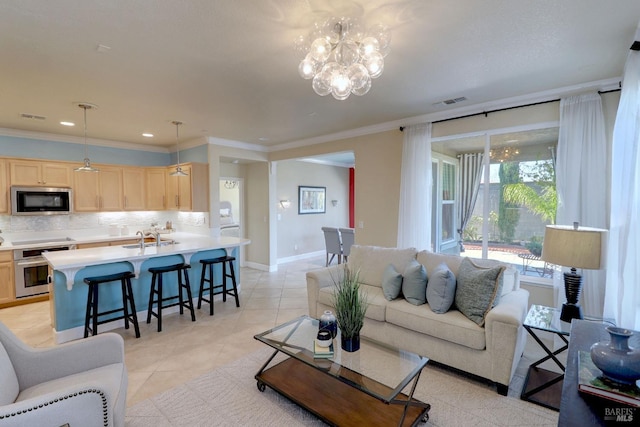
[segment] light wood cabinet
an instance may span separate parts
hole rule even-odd
[[[166,210],[167,192],[167,175],[166,168],[162,167],[163,168],[145,168],[146,188],[146,210]]]
[[[74,175],[74,203],[75,211],[80,212],[121,211],[123,207],[122,168],[99,166],[100,172],[79,172]]]
[[[10,198],[9,190],[9,186],[7,182],[7,163],[5,159],[0,159],[0,213],[8,213],[9,209],[9,196]]]
[[[133,211],[145,210],[145,170],[142,168],[123,168],[123,188],[124,198],[123,202],[124,210]]]
[[[69,187],[72,183],[72,169],[70,165],[62,163],[20,160],[10,161],[10,181],[11,185],[39,186],[58,187]]]
[[[182,170],[189,176],[173,176],[169,174],[175,171],[175,166],[167,168],[167,209],[172,210],[204,212],[209,210],[208,187],[208,165],[200,163],[191,163],[182,165]]]
[[[12,251],[2,251],[0,254],[0,304],[11,302],[15,300],[14,270]]]

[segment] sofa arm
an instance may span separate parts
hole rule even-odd
[[[104,366],[117,363],[124,363],[124,342],[122,337],[115,333],[105,333],[98,335],[48,348],[31,348],[23,345],[7,348],[14,366],[22,390],[37,384]],[[56,369],[50,369],[53,365]]]
[[[114,426],[113,406],[108,400],[108,396],[106,392],[94,384],[75,384],[58,390],[54,393],[49,393],[0,407],[0,423],[3,427],[42,426],[84,426],[88,427],[97,426]]]
[[[485,321],[485,328],[490,329],[493,322],[499,322],[512,324],[518,326],[522,325],[527,313],[528,305],[529,292],[523,289],[519,289],[502,296],[499,303],[488,312]]]
[[[309,316],[317,319],[319,316],[317,312],[317,306],[318,294],[321,288],[330,287],[343,280],[344,276],[345,265],[339,265],[341,264],[311,271],[306,273],[307,289],[309,312]]]
[[[492,368],[491,379],[500,384],[508,386],[522,354],[526,340],[523,324],[528,308],[529,291],[520,289],[502,296],[499,304],[489,311],[485,320],[486,347],[491,357]]]

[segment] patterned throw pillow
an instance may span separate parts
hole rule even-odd
[[[406,300],[413,305],[421,305],[426,303],[427,274],[424,266],[416,261],[414,260],[408,264],[404,271],[402,283],[402,292]]]
[[[385,269],[383,273],[382,284],[383,293],[386,299],[390,301],[396,299],[399,295],[401,291],[403,278],[402,276],[395,268],[391,263]]]
[[[480,326],[484,325],[486,315],[499,301],[503,284],[502,277],[505,266],[499,266],[491,268],[485,268],[477,266],[468,258],[464,258],[459,268],[457,276],[457,285],[455,293],[455,304],[460,312]]]
[[[427,301],[432,311],[439,314],[446,313],[452,305],[455,297],[456,287],[456,278],[445,263],[441,263],[432,271],[428,273],[428,285],[426,291],[426,295]]]

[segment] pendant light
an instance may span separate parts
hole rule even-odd
[[[88,103],[79,103],[78,106],[84,110],[84,165],[80,167],[74,169],[74,171],[79,172],[99,172],[99,169],[92,167],[90,160],[87,153],[87,109],[96,109],[97,105],[92,104]]]
[[[179,154],[180,154],[179,145],[179,126],[183,124],[182,122],[178,121],[172,121],[172,122],[176,127],[176,138],[177,160],[176,170],[170,173],[171,176],[188,176],[188,174],[183,171],[182,170],[180,163],[180,159]]]

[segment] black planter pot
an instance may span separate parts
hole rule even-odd
[[[341,336],[341,348],[346,351],[349,352],[354,352],[359,350],[360,346],[360,338],[359,334],[355,334],[357,335],[350,337]]]

